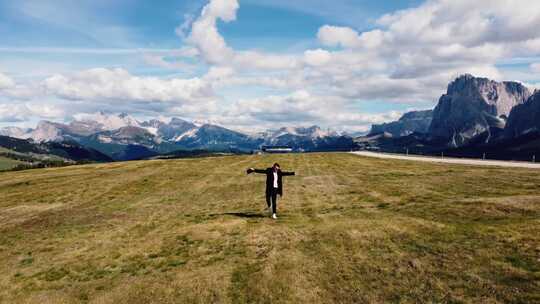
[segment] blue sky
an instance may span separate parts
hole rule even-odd
[[[180,46],[181,42],[173,30],[183,21],[185,15],[197,15],[207,1],[194,0],[190,1],[164,0],[159,2],[138,0],[92,1],[83,0],[79,1],[52,0],[46,1],[10,1],[2,0],[0,4],[0,32],[3,36],[2,45],[6,46],[33,47],[43,46],[54,47],[105,48],[172,48]],[[313,0],[309,1],[253,0],[242,1],[236,22],[222,25],[221,30],[224,37],[235,47],[253,48],[248,39],[255,43],[255,47],[288,48],[299,40],[312,40],[319,27],[328,23],[354,27],[361,30],[369,29],[377,18],[383,14],[420,3],[420,1],[327,1]],[[112,28],[116,30],[108,33],[104,30]]]
[[[539,24],[540,7],[534,3],[520,8],[503,0],[467,1],[432,0],[428,2],[416,0],[387,1],[347,0],[326,1],[320,0],[164,0],[160,1],[118,0],[69,1],[65,0],[0,0],[0,126],[12,125],[31,126],[41,119],[68,121],[80,113],[127,111],[138,117],[171,116],[210,121],[241,130],[263,129],[277,124],[304,125],[314,124],[342,130],[365,130],[371,124],[395,119],[406,110],[431,108],[445,89],[447,83],[459,74],[466,73],[502,80],[519,80],[534,88],[540,77],[540,39],[533,29]]]

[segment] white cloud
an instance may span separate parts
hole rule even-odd
[[[32,102],[33,103],[26,103],[25,106],[28,110],[31,115],[35,116],[40,118],[55,119],[63,118],[65,114],[65,110],[55,105]]]
[[[317,50],[309,50],[305,51],[304,56],[304,60],[308,65],[315,66],[321,66],[326,64],[330,62],[332,58],[332,57],[331,53],[325,50],[319,49],[315,49]]]
[[[319,29],[317,36],[319,40],[323,45],[328,46],[341,46],[345,48],[354,48],[359,46],[360,42],[360,37],[356,31],[348,27],[341,27],[335,26],[325,25]]]
[[[214,66],[213,68],[212,66],[204,77],[204,79],[212,81],[217,81],[227,79],[233,76],[235,73],[234,69],[233,69],[229,67],[220,67]]]
[[[231,125],[238,129],[245,130],[260,130],[288,125],[304,126],[309,125],[321,125],[337,130],[344,130],[365,131],[374,123],[379,123],[394,120],[400,117],[401,113],[393,111],[386,113],[359,113],[348,108],[347,100],[339,96],[325,95],[319,95],[303,90],[299,90],[283,95],[273,95],[257,98],[239,100],[227,111],[216,120],[226,125]]]
[[[211,0],[203,9],[200,16],[192,23],[191,32],[186,41],[195,47],[203,60],[212,65],[222,65],[231,66],[237,69],[247,69],[278,70],[291,69],[298,66],[298,62],[296,56],[286,56],[263,53],[256,51],[237,51],[228,46],[224,38],[219,32],[217,25],[218,20],[229,22],[236,20],[236,13],[239,8],[239,4],[237,0]]]
[[[528,2],[524,5],[505,0],[480,1],[456,0],[430,0],[416,7],[391,13],[378,19],[373,30],[361,32],[349,27],[323,25],[316,34],[320,45],[300,52],[279,54],[255,50],[238,50],[231,47],[220,33],[218,27],[220,22],[236,21],[239,4],[238,0],[210,0],[197,17],[187,16],[176,31],[186,44],[182,49],[175,52],[143,52],[146,63],[162,68],[184,70],[197,63],[202,73],[200,77],[167,79],[132,75],[124,69],[92,69],[73,74],[64,73],[47,78],[43,83],[45,93],[65,99],[135,110],[162,112],[219,121],[225,124],[237,126],[312,123],[363,129],[370,123],[378,123],[396,118],[396,113],[372,114],[361,113],[356,106],[359,101],[374,100],[384,103],[392,102],[417,103],[435,102],[444,91],[447,83],[460,74],[467,73],[502,80],[505,75],[496,65],[499,61],[520,56],[540,56],[540,33],[536,30],[540,24],[540,2]],[[2,94],[20,94],[25,90],[39,92],[39,88],[12,83]],[[230,104],[227,92],[249,91],[245,97]],[[539,64],[531,64],[529,70],[535,73],[540,73]],[[253,99],[254,90],[259,96]]]
[[[238,69],[248,69],[271,70],[286,70],[293,69],[299,67],[298,59],[294,56],[286,55],[279,55],[262,53],[254,51],[245,51],[241,52],[236,52],[232,62],[232,65]]]
[[[529,66],[531,71],[535,73],[540,73],[540,63],[534,63]]]
[[[44,85],[48,93],[55,95],[61,98],[72,100],[98,100],[102,99],[116,101],[162,102],[171,103],[187,103],[207,100],[215,95],[209,84],[200,78],[182,79],[177,78],[166,80],[154,77],[142,77],[134,76],[125,70],[119,68],[115,69],[96,68],[79,72],[71,76],[57,75],[45,79]]]
[[[400,11],[386,15],[379,19],[378,23],[386,28],[397,44],[419,44],[423,46],[430,44],[444,45],[458,43],[468,47],[480,46],[486,43],[497,43],[508,44],[512,42],[521,42],[537,38],[539,33],[535,30],[540,24],[540,2],[519,3],[514,1],[500,0],[491,0],[488,5],[482,1],[452,0],[439,0],[437,1],[429,1],[416,8]]]
[[[28,116],[28,110],[24,105],[12,104],[0,104],[0,121],[3,122],[18,122],[26,120]]]
[[[65,114],[64,110],[56,106],[47,104],[31,103],[9,103],[5,104],[0,104],[0,122],[22,122],[30,120],[31,118],[44,119],[59,119],[63,118]]]
[[[213,64],[217,64],[227,62],[234,56],[234,52],[226,43],[223,37],[220,35],[216,24],[218,19],[228,23],[236,19],[236,11],[239,7],[238,0],[211,0],[203,9],[200,17],[192,23],[191,33],[187,41],[197,47],[204,59]]]
[[[326,46],[335,47],[339,46],[350,49],[360,48],[369,49],[373,49],[381,45],[385,38],[385,33],[378,29],[366,32],[360,34],[356,31],[348,27],[344,27],[325,25],[318,30],[317,37],[320,43]]]
[[[505,0],[490,1],[489,5],[481,1],[449,0],[435,0],[426,2],[418,7],[395,12],[381,17],[377,22],[379,28],[361,33],[351,28],[327,25],[320,27],[317,36],[322,45],[330,47],[342,47],[339,51],[309,50],[304,53],[305,62],[314,68],[318,86],[325,82],[331,85],[332,94],[355,99],[374,99],[390,101],[406,100],[410,102],[415,101],[436,100],[450,80],[460,74],[467,73],[502,80],[502,74],[495,65],[499,60],[517,55],[538,55],[540,51],[540,33],[535,30],[540,24],[540,2],[521,5]]]
[[[41,92],[39,86],[35,86],[30,84],[22,83],[18,83],[10,77],[4,74],[0,73],[0,98],[3,97],[7,98],[9,100],[25,100],[30,99],[35,96],[39,96]]]
[[[0,90],[7,89],[9,89],[15,87],[15,82],[8,76],[4,74],[0,73]]]

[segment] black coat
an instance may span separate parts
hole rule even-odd
[[[256,169],[253,171],[248,170],[248,174],[253,172],[261,174],[266,174],[266,195],[270,195],[271,192],[273,187],[274,179],[273,169],[272,168],[269,168],[265,169]],[[295,175],[295,172],[286,172],[279,170],[278,169],[277,174],[278,182],[277,180],[278,186],[277,192],[281,197],[283,194],[282,176],[291,176]]]

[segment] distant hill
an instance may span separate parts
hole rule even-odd
[[[4,158],[15,160],[22,162],[18,165],[29,166],[55,166],[79,163],[96,162],[109,162],[114,160],[99,151],[89,148],[83,147],[77,143],[73,142],[53,142],[35,143],[29,140],[14,138],[6,136],[0,136],[0,156]]]

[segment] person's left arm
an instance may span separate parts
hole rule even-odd
[[[295,174],[295,172],[291,172],[283,171],[281,172],[282,176],[294,176]]]

